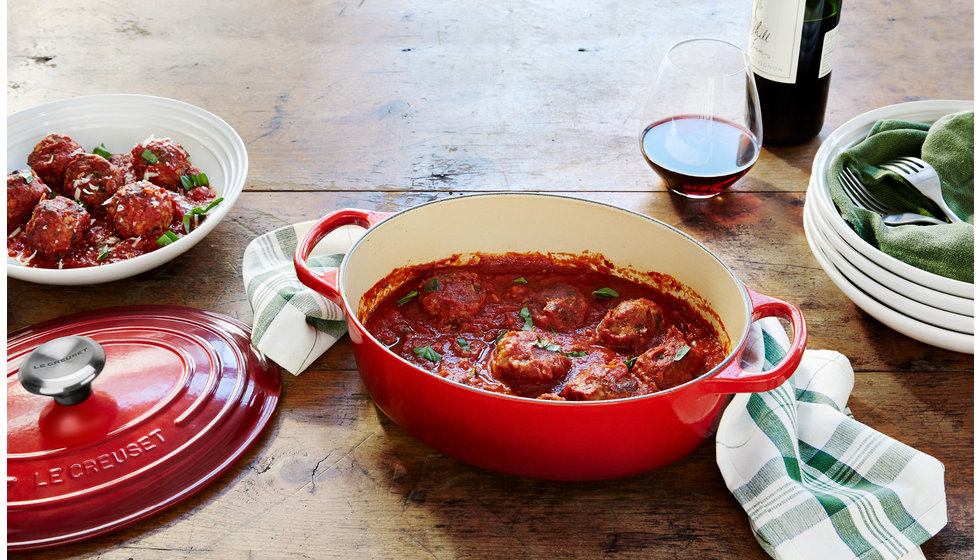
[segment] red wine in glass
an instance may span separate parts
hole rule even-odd
[[[707,198],[719,194],[748,172],[757,159],[760,151],[760,144],[754,134],[744,127],[722,119],[692,115],[679,115],[655,122],[644,129],[640,137],[642,153],[647,162],[665,181],[671,190],[690,198]]]

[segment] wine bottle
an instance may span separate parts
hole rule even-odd
[[[780,146],[800,145],[818,135],[823,125],[827,102],[842,0],[754,0],[749,46],[749,58],[758,88],[763,125],[764,144]]]

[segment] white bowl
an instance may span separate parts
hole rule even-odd
[[[202,109],[177,100],[143,95],[113,94],[72,98],[49,103],[10,115],[7,119],[7,172],[26,167],[26,158],[38,142],[51,132],[67,134],[89,151],[102,144],[113,153],[125,152],[151,135],[161,138],[169,137],[187,149],[192,163],[208,176],[211,186],[224,201],[210,211],[206,220],[189,234],[171,244],[146,254],[124,261],[93,267],[69,269],[44,269],[27,267],[11,257],[7,259],[7,277],[43,284],[82,285],[113,281],[139,274],[171,260],[192,247],[213,230],[234,205],[244,186],[248,167],[247,153],[243,142],[233,128],[220,118]]]
[[[845,275],[840,272],[829,258],[815,233],[819,227],[814,224],[811,216],[812,208],[804,205],[804,230],[813,255],[835,285],[860,308],[885,325],[913,339],[943,349],[970,354],[974,353],[974,336],[930,325],[897,311],[875,299],[851,282]]]
[[[973,317],[946,311],[920,303],[888,288],[863,272],[834,249],[824,233],[826,226],[821,225],[820,217],[810,207],[804,206],[804,212],[811,229],[806,231],[807,237],[812,236],[823,251],[824,255],[849,282],[883,304],[898,312],[933,326],[970,335],[975,334]]]
[[[972,318],[974,314],[974,299],[964,298],[937,291],[910,281],[887,270],[858,251],[845,242],[833,227],[829,225],[827,217],[821,212],[821,208],[815,205],[811,200],[804,205],[811,208],[813,221],[825,243],[824,248],[832,250],[848,261],[848,263],[869,278],[895,292],[922,304],[955,314]]]
[[[839,153],[863,140],[876,122],[882,119],[897,119],[917,122],[930,123],[947,114],[973,109],[973,101],[947,100],[930,100],[910,102],[883,107],[863,114],[849,121],[830,134],[818,150],[813,162],[811,184],[816,187],[810,190],[808,200],[812,198],[829,224],[840,237],[856,250],[885,269],[910,281],[935,290],[963,298],[973,299],[973,284],[944,277],[915,267],[882,252],[862,239],[840,215],[830,196],[827,176],[831,163]]]

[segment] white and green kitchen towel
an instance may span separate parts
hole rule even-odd
[[[846,404],[854,384],[854,373],[847,358],[835,351],[807,350],[797,371],[785,384],[769,392],[736,395],[724,412],[716,436],[716,460],[727,485],[746,512],[756,539],[771,556],[778,559],[888,560],[924,558],[919,545],[941,530],[947,522],[943,464],[934,458],[905,445],[853,419]],[[744,361],[748,368],[766,368],[777,362],[789,345],[779,324],[755,329]]]
[[[252,342],[261,352],[294,375],[298,375],[347,332],[343,311],[323,296],[302,284],[297,278],[293,262],[293,256],[299,240],[315,222],[311,221],[280,228],[255,239],[247,246],[243,258],[243,278],[247,296],[253,312]],[[338,267],[344,255],[365,229],[352,226],[343,226],[330,233],[317,246],[306,263],[313,269],[321,271]]]

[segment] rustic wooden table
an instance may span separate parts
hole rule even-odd
[[[85,287],[42,286],[8,279],[8,330],[85,309],[152,302],[199,307],[252,321],[240,275],[243,249],[256,235],[345,206],[393,211],[457,193],[496,190],[562,192],[638,210],[688,232],[722,257],[750,287],[800,305],[810,324],[809,348],[836,349],[851,359],[857,378],[850,404],[856,419],[938,458],[945,464],[949,525],[922,547],[930,559],[972,558],[974,523],[974,357],[933,348],[896,333],[861,311],[834,286],[809,252],[802,226],[802,206],[818,139],[800,147],[765,150],[751,172],[732,191],[712,200],[689,203],[669,194],[638,153],[636,115],[663,51],[679,38],[708,34],[747,44],[750,1],[561,2],[551,1],[472,3],[438,0],[415,4],[383,1],[127,2],[80,0],[72,3],[12,2],[7,7],[7,113],[66,97],[106,93],[142,93],[179,99],[210,110],[234,126],[247,144],[250,166],[244,193],[226,220],[202,243],[165,266],[124,281]],[[574,484],[526,480],[473,468],[418,443],[376,410],[359,379],[346,337],[298,378],[285,373],[282,403],[270,429],[245,458],[213,486],[163,514],[101,538],[29,555],[34,558],[678,558],[767,558],[715,466],[713,440],[674,465],[623,480]],[[973,99],[973,3],[968,0],[845,3],[824,136],[851,118],[879,106],[919,99]]]

